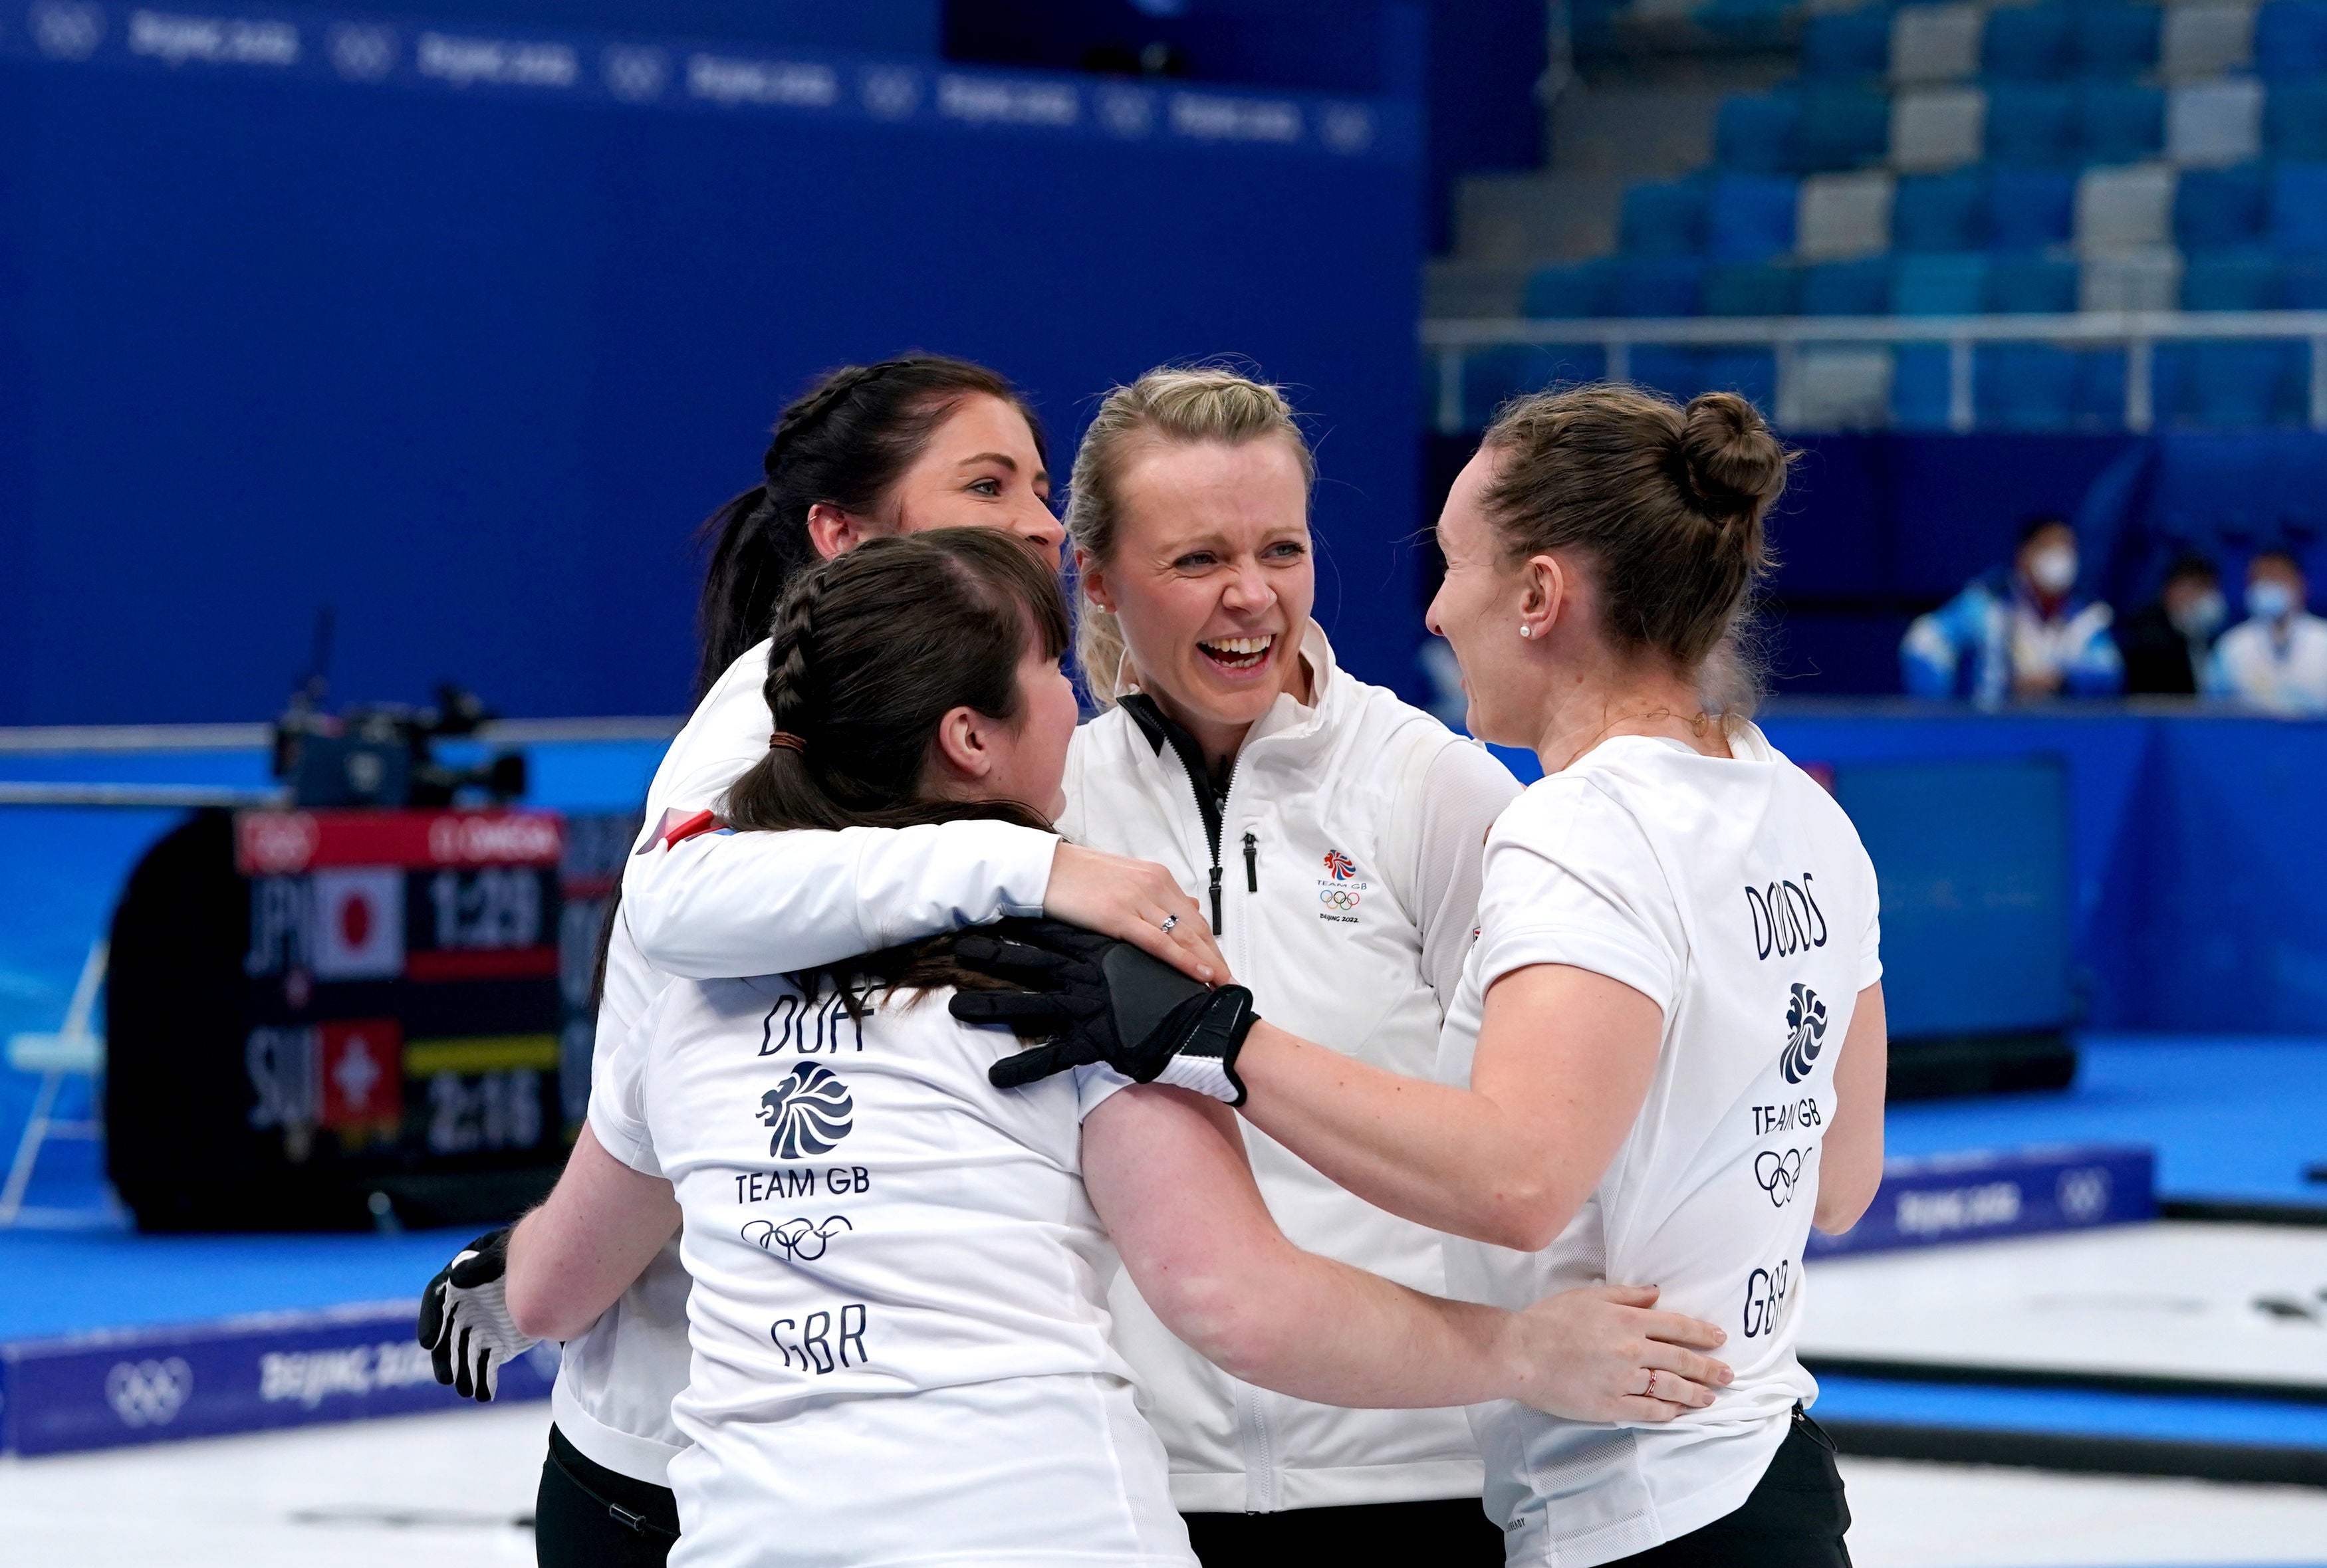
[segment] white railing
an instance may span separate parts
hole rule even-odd
[[[2327,312],[2095,312],[2077,313],[1961,316],[1610,318],[1425,321],[1419,335],[1436,367],[1436,424],[1442,434],[1459,434],[1463,427],[1463,369],[1469,352],[1492,347],[1597,344],[1605,351],[1607,379],[1628,380],[1631,350],[1641,345],[1768,347],[1774,351],[1777,373],[1778,424],[1796,425],[1799,356],[1804,346],[1944,343],[1949,351],[1949,428],[1962,433],[1976,428],[1972,350],[1982,342],[2037,342],[2081,346],[2122,346],[2126,351],[2124,423],[2127,431],[2146,432],[2154,425],[2153,351],[2162,341],[2302,341],[2311,346],[2307,416],[2312,429],[2327,431]]]

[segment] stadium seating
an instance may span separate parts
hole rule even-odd
[[[1798,49],[1798,74],[1757,90],[1729,92],[1712,114],[1709,163],[1682,177],[1635,182],[1623,192],[1617,252],[1595,264],[1563,263],[1535,274],[1525,307],[1533,315],[1940,317],[2137,311],[2239,312],[2327,309],[2327,0],[2040,0],[1842,5],[1818,0],[1775,10],[1762,0],[1630,0],[1593,12],[1606,29],[1689,17],[1717,36]],[[1978,349],[1974,400],[1978,420],[2020,430],[2109,427],[2123,421],[2126,354],[2121,348],[1995,343]],[[2161,343],[2153,368],[2157,417],[2205,426],[2306,418],[2309,350],[2301,342]],[[1949,420],[1949,366],[1944,345],[1855,348],[1823,372],[1838,407],[1881,382],[1895,425],[1939,428]],[[1636,349],[1635,374],[1714,375],[1701,349],[1668,362]],[[1743,382],[1759,372],[1734,359],[1717,372]]]

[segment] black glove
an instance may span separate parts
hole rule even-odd
[[[988,1078],[998,1087],[1018,1087],[1080,1065],[1104,1062],[1138,1083],[1158,1082],[1210,1095],[1232,1106],[1243,1104],[1247,1090],[1234,1070],[1235,1059],[1256,1018],[1249,990],[1235,985],[1209,988],[1128,944],[1057,921],[1012,922],[1002,935],[964,935],[956,945],[955,957],[966,968],[1027,988],[1020,991],[957,991],[949,1006],[955,1018],[972,1023],[1007,1023],[1023,1034],[1049,1036],[1050,1041],[994,1064]]]
[[[494,1395],[501,1366],[539,1341],[520,1333],[509,1317],[505,1294],[506,1248],[512,1227],[504,1227],[473,1240],[429,1282],[423,1293],[416,1327],[416,1340],[430,1350],[436,1381],[454,1387],[461,1396],[487,1404]]]

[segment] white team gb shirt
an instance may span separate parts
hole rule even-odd
[[[859,1024],[833,995],[813,1002],[784,977],[674,983],[607,1063],[590,1108],[593,1131],[616,1159],[671,1181],[682,1211],[691,1375],[671,1414],[689,1446],[668,1464],[682,1525],[672,1568],[739,1568],[780,1559],[789,1568],[957,1563],[1164,1564],[1192,1568],[1184,1526],[1171,1505],[1163,1445],[1137,1413],[1127,1368],[1109,1343],[1106,1291],[1118,1263],[1084,1191],[1079,1165],[1080,1120],[1127,1081],[1103,1067],[1079,1069],[1018,1091],[994,1088],[986,1069],[1020,1048],[1007,1031],[962,1026],[946,1012],[947,991],[885,1000]]]
[[[730,855],[725,874],[691,873],[702,840],[663,850],[657,835],[665,814],[708,808],[765,750],[771,720],[763,697],[768,645],[764,640],[738,659],[711,688],[664,756],[648,789],[641,835],[623,871],[621,908],[610,938],[593,1050],[593,1087],[674,972],[712,975],[811,967],[1006,914],[1039,914],[1056,839],[1001,822],[970,821],[906,829],[744,835],[751,849],[774,860]],[[675,1245],[666,1248],[592,1328],[565,1344],[550,1404],[557,1429],[593,1462],[644,1482],[665,1486],[668,1461],[685,1445],[669,1410],[689,1371],[686,1317],[688,1281]],[[717,935],[742,929],[755,937],[743,955],[717,947]],[[662,968],[650,967],[641,949],[641,933],[659,934]],[[695,900],[708,897],[725,918],[701,920]]]
[[[1564,963],[1609,976],[1649,996],[1664,1012],[1656,1077],[1632,1130],[1582,1210],[1552,1246],[1532,1255],[1453,1238],[1447,1244],[1449,1283],[1456,1294],[1515,1308],[1565,1288],[1612,1280],[1658,1283],[1661,1307],[1723,1326],[1735,1380],[1713,1404],[1662,1425],[1602,1425],[1563,1421],[1508,1402],[1472,1409],[1486,1465],[1488,1513],[1506,1525],[1509,1563],[1591,1568],[1689,1533],[1742,1507],[1787,1433],[1791,1405],[1816,1399],[1817,1386],[1794,1355],[1805,1288],[1802,1255],[1817,1196],[1821,1135],[1835,1109],[1834,1067],[1860,991],[1880,978],[1878,901],[1874,867],[1840,806],[1749,724],[1731,734],[1732,759],[1709,758],[1667,740],[1620,736],[1530,788],[1499,820],[1488,839],[1479,935],[1441,1041],[1439,1079],[1468,1086],[1486,989],[1524,966]]]

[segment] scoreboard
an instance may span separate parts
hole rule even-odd
[[[133,873],[115,918],[107,1000],[107,1162],[112,1180],[145,1230],[261,1229],[488,1222],[511,1217],[551,1185],[586,1106],[591,991],[603,910],[632,826],[627,818],[568,820],[543,811],[438,809],[203,811],[161,841]]]

